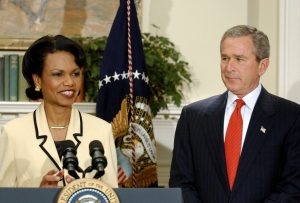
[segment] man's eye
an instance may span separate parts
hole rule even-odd
[[[228,59],[228,57],[222,57],[221,60],[223,61],[227,61]]]
[[[243,61],[245,59],[238,57],[235,59],[239,62]]]

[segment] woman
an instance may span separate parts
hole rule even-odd
[[[63,166],[62,151],[64,144],[70,140],[74,142],[77,150],[77,156],[80,168],[84,170],[91,165],[91,157],[89,153],[89,144],[94,140],[99,140],[103,145],[105,155],[107,159],[107,166],[101,180],[110,186],[114,188],[118,187],[117,182],[117,163],[115,147],[110,124],[94,116],[80,112],[72,106],[79,94],[82,84],[83,73],[86,66],[86,60],[84,52],[78,44],[71,40],[61,35],[55,36],[44,36],[33,43],[25,53],[23,61],[23,74],[29,86],[26,90],[27,96],[33,100],[37,100],[42,99],[42,102],[34,112],[9,122],[3,126],[2,133],[0,137],[0,186],[11,187],[56,187],[63,186],[69,183],[74,179]],[[95,174],[95,169],[92,173],[87,173],[85,176],[93,178]],[[81,178],[82,174],[78,173]]]

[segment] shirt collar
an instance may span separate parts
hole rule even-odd
[[[258,98],[262,88],[261,84],[259,84],[255,89],[242,98],[246,105],[246,106],[252,110],[253,110]],[[232,105],[233,105],[234,101],[238,99],[237,95],[233,94],[232,92],[228,91],[228,93],[226,109]]]

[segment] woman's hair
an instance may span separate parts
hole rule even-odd
[[[77,64],[80,69],[85,69],[87,66],[86,57],[84,52],[82,48],[79,44],[72,40],[62,35],[58,35],[54,36],[47,35],[40,38],[33,43],[26,51],[23,59],[22,70],[23,75],[27,82],[29,87],[26,90],[26,94],[29,99],[35,100],[43,98],[42,91],[35,91],[35,85],[32,76],[34,73],[41,77],[44,69],[45,61],[47,55],[60,51],[65,51],[73,55],[75,59],[75,63]]]

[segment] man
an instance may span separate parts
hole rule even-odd
[[[268,68],[270,47],[268,37],[262,32],[253,27],[242,25],[233,27],[224,33],[220,44],[221,60],[221,73],[222,79],[227,89],[225,93],[191,104],[183,108],[176,130],[170,178],[170,187],[182,187],[184,202],[223,203],[292,202],[300,202],[300,105],[268,93],[260,83],[260,78]]]

